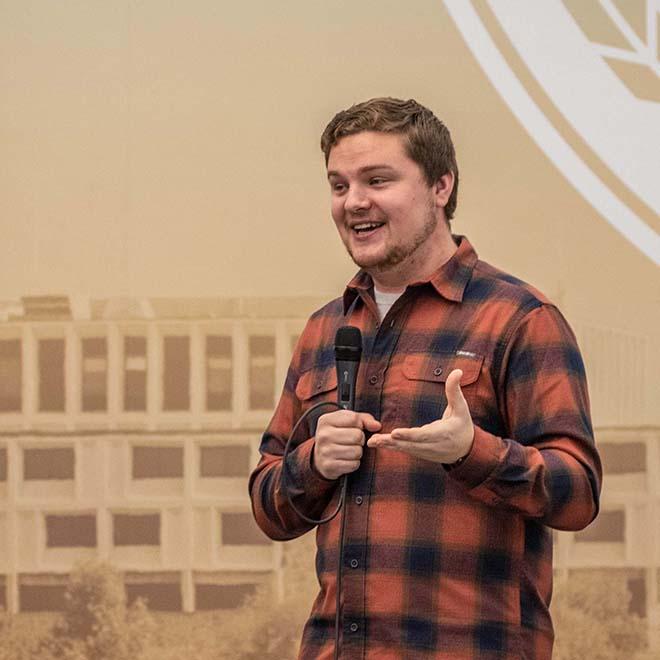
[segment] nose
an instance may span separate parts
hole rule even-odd
[[[359,213],[367,210],[371,204],[369,197],[363,186],[353,184],[350,187],[345,198],[345,210],[350,213]]]

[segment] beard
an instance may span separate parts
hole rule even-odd
[[[351,249],[348,241],[346,241],[345,246],[349,255],[355,264],[359,267],[376,273],[385,272],[397,266],[415,254],[436,229],[439,219],[430,207],[423,225],[414,235],[408,237],[406,241],[400,244],[391,246],[386,246],[385,254],[380,256],[364,257],[360,258],[355,256]]]

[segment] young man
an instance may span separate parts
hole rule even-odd
[[[361,328],[363,345],[355,412],[340,410],[312,417],[303,440],[289,456],[289,495],[306,518],[319,519],[333,510],[339,476],[349,475],[343,558],[340,658],[434,658],[450,660],[548,660],[552,654],[553,632],[548,608],[552,584],[552,529],[580,530],[597,514],[602,470],[594,444],[583,365],[573,334],[556,307],[535,289],[479,260],[467,238],[451,235],[449,222],[456,207],[458,170],[449,132],[432,112],[415,102],[378,97],[335,115],[320,140],[326,160],[333,218],[345,247],[360,269],[341,296],[312,315],[296,347],[281,399],[260,444],[262,457],[249,482],[256,522],[272,539],[286,540],[301,535],[312,527],[292,509],[282,487],[282,456],[287,437],[303,412],[320,401],[337,399],[333,346],[336,328],[349,324]],[[302,636],[301,659],[333,657],[339,517],[317,529],[317,568],[320,590]]]

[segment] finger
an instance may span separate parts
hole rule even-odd
[[[391,434],[373,434],[367,441],[367,446],[374,448],[386,445],[391,439]]]
[[[377,431],[381,429],[381,423],[377,420],[369,413],[362,412],[358,414],[362,423],[362,428],[368,431],[373,432]]]
[[[334,460],[345,461],[350,461],[361,460],[363,453],[363,448],[360,446],[347,446],[349,445],[336,448],[332,457]]]
[[[460,380],[463,374],[462,370],[458,369],[455,369],[448,375],[445,386],[445,391],[448,403],[448,407],[452,409],[452,414],[456,414],[463,416],[469,413],[469,409],[460,387]]]
[[[387,434],[373,434],[367,441],[367,446],[375,448],[393,448],[400,449],[404,447],[409,447],[419,445],[419,441],[408,438],[395,438],[394,432]]]
[[[425,446],[418,443],[405,440],[397,440],[392,438],[391,434],[383,434],[376,439],[376,443],[372,444],[373,437],[368,442],[368,446],[379,449],[385,449],[407,453],[413,455],[418,455],[420,451],[422,451]]]
[[[402,428],[394,429],[391,434],[393,440],[405,442],[415,442],[419,443],[428,442],[431,438],[431,430],[430,425],[424,425],[420,427]]]
[[[360,466],[360,461],[341,461],[337,464],[340,470],[340,474],[347,474],[356,471]]]
[[[330,464],[340,462],[346,462],[359,461],[362,457],[364,449],[360,446],[335,445],[328,447],[317,447],[315,453],[315,463],[319,466],[324,466],[327,473],[327,468]]]
[[[451,417],[453,410],[451,405],[447,404],[444,410],[442,415],[441,420],[445,420],[450,417]]]
[[[420,437],[419,433],[420,429],[395,429],[390,433],[374,433],[367,441],[367,447],[392,447],[397,441],[406,442],[405,443],[419,441]]]
[[[359,460],[363,454],[363,447],[359,445],[329,445],[327,446],[319,447],[318,452],[326,461],[331,460]]]
[[[354,411],[343,409],[324,414],[319,417],[317,427],[325,425],[334,427],[351,428],[362,428],[363,424],[360,416],[361,414]]]
[[[325,429],[319,434],[316,435],[322,442],[330,444],[347,445],[363,445],[365,442],[365,435],[363,431],[353,428],[331,427]]]
[[[342,409],[321,415],[317,424],[338,427],[349,427],[363,429],[370,431],[378,431],[381,427],[381,423],[373,417],[370,413],[358,412]]]

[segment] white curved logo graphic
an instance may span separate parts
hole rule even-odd
[[[569,181],[608,222],[656,264],[660,263],[660,66],[658,60],[658,28],[660,0],[647,0],[646,4],[602,0],[586,3],[582,0],[444,0],[446,6],[476,58],[502,97],[532,137]],[[645,8],[645,13],[631,16],[629,9],[634,6]]]

